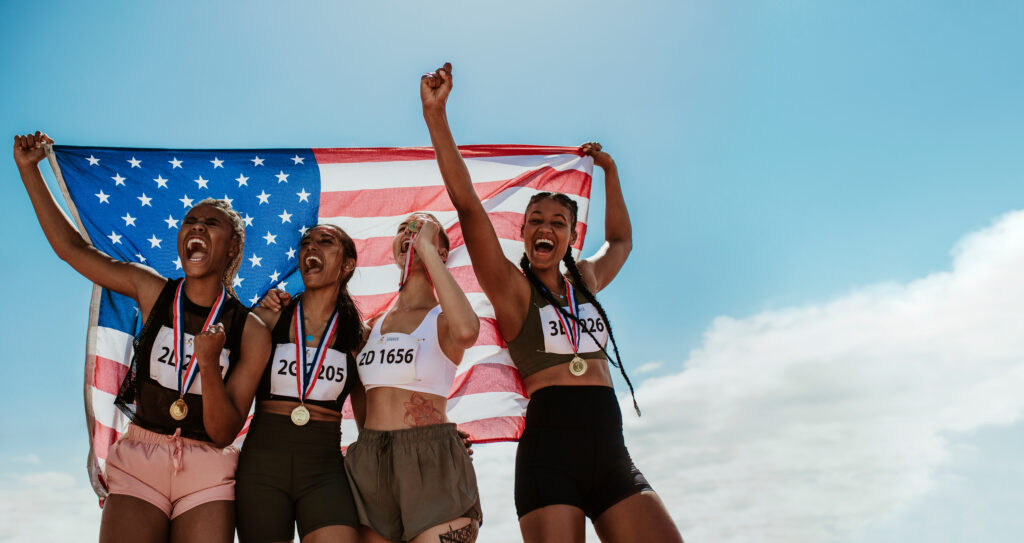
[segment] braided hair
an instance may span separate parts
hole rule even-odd
[[[351,237],[341,228],[332,224],[321,224],[317,227],[331,228],[338,237],[342,247],[344,259],[352,259],[354,268],[345,274],[344,270],[340,282],[336,306],[339,316],[339,346],[345,353],[358,349],[362,340],[362,329],[361,316],[355,303],[347,289],[347,285],[354,273],[357,256],[356,247]],[[304,233],[300,241],[308,236],[313,229],[311,228]]]
[[[566,266],[572,280],[573,287],[582,292],[597,310],[599,314],[604,320],[612,343],[615,360],[611,358],[606,350],[580,318],[566,311],[539,279],[532,269],[527,254],[523,254],[520,263],[520,267],[529,281],[556,310],[568,319],[576,321],[602,351],[613,366],[618,368],[630,391],[636,413],[639,417],[641,413],[635,397],[634,388],[623,366],[607,313],[587,286],[572,255],[571,246],[566,249],[562,261]],[[551,199],[561,204],[571,211],[571,220],[570,231],[574,231],[577,221],[578,207],[577,203],[566,195],[561,193],[541,192],[532,196],[526,208],[545,198]]]

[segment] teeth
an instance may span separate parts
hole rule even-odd
[[[554,247],[554,243],[550,240],[546,239],[540,239],[536,240],[535,244],[539,246],[543,245],[552,248]]]
[[[205,241],[200,238],[189,238],[186,243],[186,250],[191,251],[198,249],[201,250],[206,250],[207,248]]]
[[[322,267],[323,264],[320,258],[314,255],[309,255],[305,260],[307,268],[317,266]]]

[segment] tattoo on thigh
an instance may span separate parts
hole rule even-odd
[[[471,522],[464,527],[453,530],[449,524],[449,531],[438,535],[440,543],[473,543],[477,536],[478,529],[475,522]]]

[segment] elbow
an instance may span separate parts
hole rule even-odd
[[[464,348],[472,347],[477,341],[479,333],[479,320],[475,318],[472,322],[456,327],[452,332],[453,338],[457,344]]]
[[[632,252],[633,244],[631,234],[627,234],[626,236],[610,239],[607,240],[609,247],[615,247],[616,250],[621,252],[624,256],[628,256]]]
[[[224,448],[232,445],[238,432],[231,432],[226,429],[223,431],[209,434],[212,442],[217,448]]]

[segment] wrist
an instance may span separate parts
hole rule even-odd
[[[442,122],[446,121],[446,109],[444,105],[423,106],[423,116],[427,122]]]
[[[23,163],[16,160],[16,164],[19,172],[31,171],[38,168],[38,161],[32,162]]]

